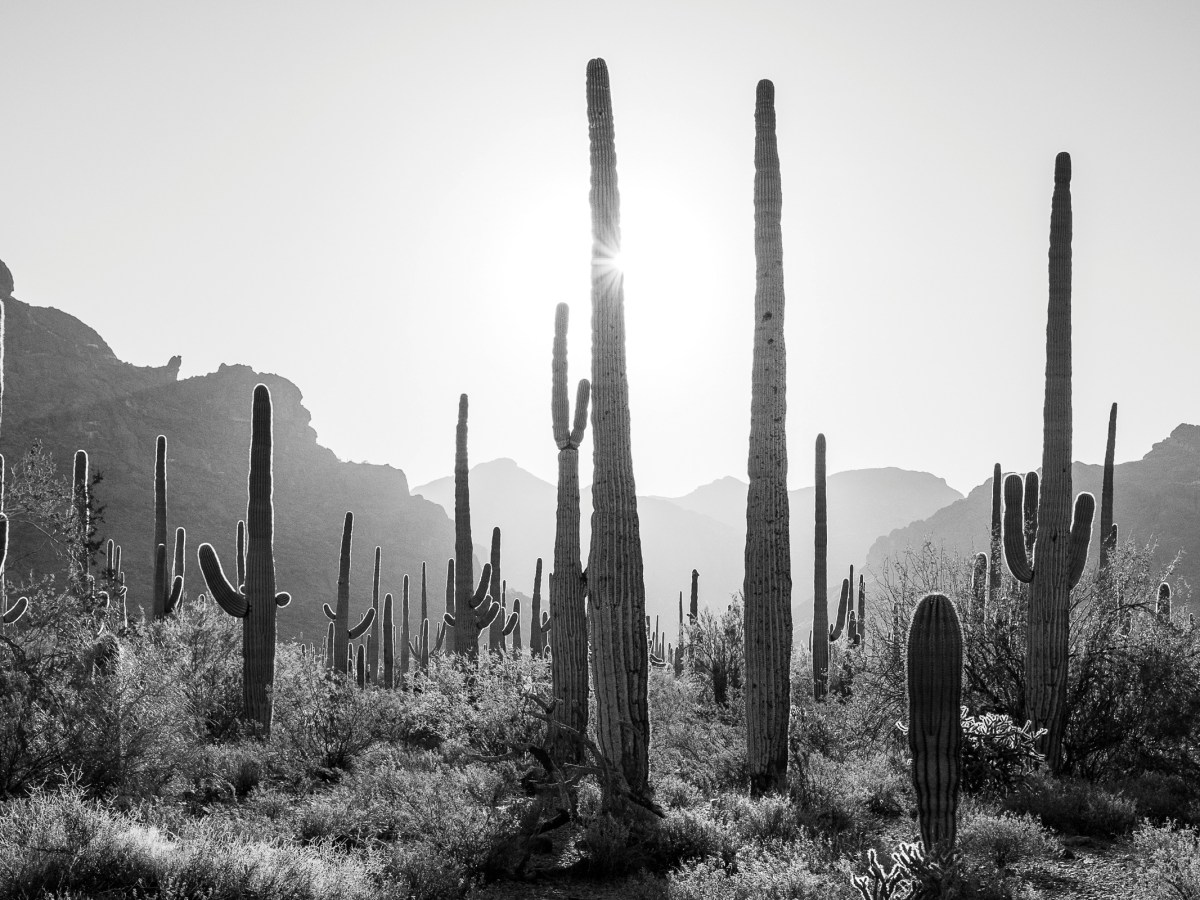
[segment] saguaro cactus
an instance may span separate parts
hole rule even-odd
[[[90,556],[88,542],[90,528],[89,497],[89,463],[87,451],[81,449],[77,451],[74,458],[73,477],[73,510],[76,532],[76,544],[74,551],[75,576],[81,586],[85,585],[90,574]]]
[[[347,672],[349,646],[351,640],[356,640],[364,634],[375,619],[375,607],[368,609],[357,625],[350,627],[350,592],[351,556],[353,525],[353,512],[346,512],[340,554],[339,576],[337,586],[337,608],[335,612],[327,603],[323,604],[323,610],[328,619],[334,624],[334,648],[333,659],[335,668],[342,673]]]
[[[792,635],[790,546],[786,438],[786,354],[784,336],[784,295],[781,223],[782,192],[775,124],[774,85],[765,78],[756,85],[754,194],[756,277],[746,539],[744,559],[744,616],[746,672],[745,692],[751,793],[756,796],[786,790]]]
[[[447,625],[453,627],[456,620],[463,626],[454,630],[454,648],[457,653],[477,658],[479,634],[494,621],[494,615],[490,614],[491,603],[474,603],[476,593],[473,584],[473,545],[471,529],[467,440],[468,397],[465,393],[460,396],[456,434],[455,477],[455,610],[453,615],[447,614],[445,618]],[[498,583],[496,593],[489,596],[499,613]]]
[[[228,583],[212,544],[202,543],[198,551],[200,568],[209,591],[225,612],[243,620],[243,693],[245,716],[258,724],[263,734],[270,734],[276,631],[276,609],[290,603],[290,595],[285,592],[276,593],[273,553],[272,417],[270,391],[261,383],[254,388],[252,411],[252,429],[248,486],[246,576],[243,584],[236,589]]]
[[[1071,334],[1071,243],[1072,225],[1070,191],[1071,164],[1069,155],[1061,152],[1056,159],[1050,235],[1047,351],[1041,493],[1037,505],[1037,527],[1032,565],[1017,517],[1023,505],[1021,478],[1012,474],[1005,480],[1005,555],[1014,578],[1031,585],[1027,623],[1026,676],[1027,710],[1035,728],[1047,728],[1042,748],[1053,771],[1059,770],[1066,712],[1070,592],[1084,572],[1096,502],[1091,494],[1083,493],[1076,499],[1073,523],[1071,516],[1072,479]]]
[[[400,688],[406,690],[411,658],[410,627],[410,613],[409,576],[404,574],[402,584],[401,623],[401,630],[399,642],[400,646]]]
[[[943,594],[928,594],[917,604],[909,634],[907,668],[909,708],[908,742],[912,758],[912,776],[917,802],[922,840],[928,852],[952,849],[955,840],[962,743],[960,712],[962,668],[962,636],[959,621],[952,602]]]
[[[549,627],[554,636],[551,660],[552,691],[557,701],[552,714],[556,722],[582,735],[587,732],[589,714],[588,629],[585,614],[586,587],[581,558],[579,468],[578,453],[587,425],[590,385],[586,378],[578,383],[573,424],[570,413],[567,380],[567,333],[569,310],[565,303],[556,306],[552,360],[552,431],[558,458],[556,516],[553,569],[549,579]],[[578,762],[581,749],[578,742],[564,734],[552,750],[557,760]]]
[[[994,604],[999,599],[1001,586],[1002,524],[1002,471],[1001,466],[998,461],[994,466],[992,484],[992,501],[990,531],[990,545],[987,563],[988,569],[988,594]],[[980,603],[978,607],[982,610],[986,603]]]
[[[494,527],[492,532],[490,553],[491,571],[490,594],[495,599],[501,601],[501,614],[494,619],[489,627],[489,635],[488,646],[490,651],[499,653],[504,650],[505,643],[504,638],[507,612],[505,608],[501,574],[501,531],[499,527]]]
[[[587,105],[591,154],[592,270],[592,346],[593,502],[592,533],[588,565],[589,617],[592,638],[598,745],[607,758],[618,767],[632,796],[649,797],[648,655],[645,628],[645,586],[630,436],[630,413],[625,346],[623,276],[616,263],[620,249],[619,202],[611,96],[607,66],[602,59],[592,59],[587,68]],[[605,799],[610,805],[619,799],[611,795]]]
[[[1111,406],[1108,428],[1103,474],[1100,513],[1100,540],[1099,571],[1102,576],[1107,573],[1116,545],[1116,527],[1113,520],[1114,516],[1113,504],[1114,482],[1115,444],[1118,405],[1114,402]]]
[[[445,624],[454,630],[456,638],[475,643],[476,649],[479,636],[500,613],[500,605],[488,592],[491,568],[490,563],[485,563],[478,586],[464,601],[459,602],[459,612],[455,617],[446,612],[444,616]]]
[[[380,621],[380,610],[379,606],[380,594],[381,548],[375,547],[372,586],[372,607],[374,614],[370,628],[370,638],[367,645],[367,659],[366,678],[369,683],[375,683],[379,677]]]
[[[1172,606],[1172,593],[1170,585],[1166,582],[1161,582],[1157,591],[1156,614],[1159,619],[1164,621],[1169,622],[1171,618]]]
[[[395,631],[393,617],[393,600],[392,595],[389,591],[384,598],[382,620],[382,629],[381,638],[383,642],[383,667],[382,682],[385,687],[389,689],[396,687],[394,665],[395,639]]]
[[[551,630],[551,623],[549,613],[542,610],[541,603],[541,590],[543,561],[539,556],[535,568],[535,578],[531,601],[530,648],[532,657],[540,657],[544,656],[547,641],[546,634]]]
[[[827,561],[828,534],[827,527],[826,441],[824,434],[817,434],[815,449],[814,605],[812,633],[817,637],[811,643],[814,684],[814,699],[820,701],[826,696],[829,662],[829,651],[827,637],[829,631],[828,612],[828,584]]]

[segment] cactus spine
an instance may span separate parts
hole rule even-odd
[[[1113,507],[1115,443],[1118,405],[1114,402],[1111,406],[1108,427],[1102,485],[1100,516],[1100,538],[1099,571],[1102,576],[1108,572],[1112,555],[1116,548],[1116,527],[1114,523],[1114,511]]]
[[[254,388],[246,529],[246,579],[237,590],[228,583],[212,544],[203,543],[198,550],[200,568],[209,591],[225,612],[243,619],[243,698],[246,717],[258,724],[263,734],[268,736],[271,722],[276,630],[276,609],[287,605],[291,598],[286,592],[276,593],[275,573],[273,556],[272,413],[270,391],[261,383]]]
[[[346,512],[340,554],[339,576],[337,584],[337,608],[335,612],[327,603],[323,604],[323,610],[328,619],[334,624],[334,646],[333,659],[336,670],[344,674],[348,671],[350,641],[356,640],[366,632],[375,618],[375,608],[369,608],[356,626],[350,628],[350,584],[353,523],[353,512]]]
[[[962,667],[962,636],[958,618],[951,601],[943,594],[929,594],[920,601],[914,613],[909,636],[907,668],[909,707],[908,741],[912,759],[912,775],[917,801],[922,841],[928,853],[952,848],[955,840],[962,743],[960,712]]]
[[[789,506],[787,489],[785,308],[781,224],[782,192],[775,123],[774,85],[765,78],[757,84],[755,115],[755,170],[754,189],[756,280],[754,319],[751,425],[749,442],[747,524],[744,564],[744,609],[748,759],[752,796],[786,791],[792,635]]]
[[[1016,515],[1021,506],[1021,481],[1012,474],[1005,481],[1006,516],[1005,552],[1010,570],[1019,581],[1031,584],[1027,625],[1026,674],[1027,712],[1036,728],[1047,728],[1042,749],[1052,770],[1058,772],[1062,761],[1062,739],[1065,730],[1070,593],[1082,574],[1086,560],[1095,505],[1093,496],[1084,492],[1076,499],[1073,523],[1071,515],[1072,480],[1071,333],[1071,249],[1072,219],[1070,193],[1071,162],[1066,152],[1056,158],[1050,234],[1047,351],[1041,493],[1037,505],[1038,520],[1032,565],[1020,537]]]
[[[825,435],[817,434],[815,450],[814,598],[812,656],[814,687],[814,699],[820,701],[826,696],[829,659],[829,651],[827,637],[829,630],[828,616],[827,527],[826,446]]]
[[[556,722],[580,734],[586,734],[589,721],[588,628],[585,616],[586,583],[583,574],[580,531],[579,450],[587,427],[590,387],[588,379],[581,379],[578,384],[573,423],[571,419],[567,382],[567,333],[569,310],[565,302],[556,306],[552,358],[552,434],[556,445],[558,465],[553,569],[549,577],[549,627],[554,636],[551,670],[553,696],[558,700],[552,714]],[[580,749],[577,742],[564,735],[553,750],[555,760],[578,762]]]
[[[620,250],[619,200],[611,97],[607,67],[603,59],[592,59],[587,68],[587,105],[590,139],[592,236],[592,346],[593,508],[588,574],[598,745],[607,758],[618,767],[633,798],[649,796],[648,654],[645,630],[645,585],[631,447],[629,399],[625,347],[623,276],[615,262]],[[610,796],[606,800],[611,806],[618,798]]]

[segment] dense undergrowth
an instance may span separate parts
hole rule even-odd
[[[542,745],[544,728],[527,697],[550,695],[548,662],[526,656],[482,659],[477,666],[435,656],[427,674],[410,675],[408,691],[362,690],[289,642],[279,644],[272,734],[263,741],[241,725],[240,626],[209,602],[194,597],[163,623],[126,622],[115,604],[106,609],[72,580],[34,584],[27,618],[0,637],[0,897],[187,898],[452,898],[489,882],[538,878],[620,880],[629,898],[852,898],[872,856],[886,867],[899,846],[919,839],[903,729],[902,628],[915,599],[935,587],[952,594],[961,610],[966,642],[964,792],[958,818],[959,861],[941,896],[1038,897],[1035,866],[1058,855],[1064,835],[1124,842],[1165,896],[1199,897],[1200,637],[1188,621],[1158,617],[1151,602],[1160,574],[1148,572],[1149,552],[1122,548],[1111,584],[1085,580],[1074,616],[1067,774],[1055,779],[1042,770],[1023,716],[1021,594],[1016,587],[985,610],[972,607],[966,564],[926,547],[893,563],[861,648],[834,648],[829,700],[813,703],[811,661],[802,648],[794,655],[789,795],[749,799],[742,700],[740,606],[703,614],[690,636],[691,659],[682,676],[656,668],[650,678],[652,783],[663,815],[621,818],[604,811],[594,777],[560,790],[528,750]]]

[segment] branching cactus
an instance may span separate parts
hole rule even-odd
[[[385,594],[383,606],[381,638],[383,642],[383,685],[390,690],[395,687],[394,653],[395,649],[395,631],[393,619],[393,600],[391,592]]]
[[[960,777],[962,736],[960,715],[962,668],[962,636],[959,621],[952,602],[943,594],[929,594],[919,602],[914,613],[909,636],[907,669],[909,708],[908,742],[912,758],[912,772],[922,839],[927,851],[948,850],[954,846]]]
[[[531,656],[540,658],[544,656],[547,639],[546,635],[549,631],[551,626],[549,613],[542,610],[541,599],[541,590],[543,562],[539,556],[536,563],[534,584],[531,603],[530,646]]]
[[[286,592],[276,592],[273,552],[272,413],[270,391],[260,383],[254,388],[246,528],[246,574],[244,582],[236,589],[227,582],[214,548],[208,543],[201,544],[198,551],[200,568],[208,589],[222,609],[243,621],[243,695],[245,716],[258,724],[264,736],[270,734],[276,634],[276,609],[287,605],[291,598]]]
[[[444,616],[445,624],[454,630],[456,638],[473,644],[477,647],[479,636],[500,615],[500,604],[492,598],[488,590],[491,571],[490,563],[484,565],[478,586],[461,605],[457,615],[451,616],[448,612]]]
[[[579,448],[583,441],[588,417],[590,385],[587,379],[581,379],[577,389],[573,424],[570,415],[567,379],[567,349],[568,305],[561,303],[556,306],[552,358],[552,426],[558,461],[555,534],[553,570],[549,577],[549,627],[554,636],[551,670],[553,696],[559,700],[552,712],[553,719],[561,727],[552,732],[558,736],[552,754],[557,762],[581,762],[581,747],[569,734],[587,734],[589,715],[588,628],[585,616],[586,585],[581,558],[579,468]]]
[[[1114,478],[1115,444],[1118,406],[1115,402],[1111,406],[1108,427],[1102,484],[1100,518],[1100,540],[1099,571],[1102,577],[1108,573],[1112,555],[1116,549],[1116,526],[1114,522]]]
[[[156,442],[154,489],[155,519],[154,524],[154,563],[152,609],[153,618],[160,619],[170,615],[176,608],[183,594],[184,586],[184,537],[182,528],[177,529],[172,569],[168,568],[170,558],[167,540],[168,527],[167,522],[168,502],[166,468],[167,441],[165,435],[158,435]],[[239,550],[239,558],[237,587],[239,591],[245,579],[244,564]]]
[[[489,650],[497,653],[503,651],[505,642],[504,638],[507,613],[501,576],[501,531],[499,527],[494,527],[492,532],[490,557],[491,565],[490,595],[501,601],[501,614],[492,623],[489,627]]]
[[[338,672],[347,673],[347,651],[351,640],[356,640],[366,632],[375,618],[375,608],[369,608],[357,625],[351,627],[349,623],[350,615],[350,589],[351,557],[353,526],[353,512],[346,512],[341,545],[339,575],[337,586],[337,608],[335,612],[327,603],[323,604],[323,610],[328,619],[334,624],[334,662]]]
[[[1030,585],[1025,663],[1027,710],[1035,728],[1046,728],[1042,749],[1052,770],[1058,772],[1062,762],[1062,740],[1066,724],[1070,592],[1082,576],[1090,539],[1096,499],[1086,492],[1077,497],[1072,521],[1071,278],[1071,250],[1072,220],[1070,190],[1071,164],[1069,155],[1061,152],[1056,159],[1050,234],[1046,382],[1045,386],[1042,483],[1037,505],[1037,528],[1032,562],[1016,518],[1023,501],[1021,480],[1013,474],[1005,480],[1005,555],[1014,578]]]
[[[445,594],[445,609],[441,629],[447,634],[447,648],[453,651],[455,647],[455,638],[449,621],[453,618],[455,607],[455,560],[451,557],[447,562],[447,570]]]
[[[460,396],[456,431],[455,478],[455,510],[454,514],[455,534],[455,601],[453,614],[447,613],[445,620],[452,628],[454,620],[462,620],[464,627],[454,631],[454,648],[456,653],[478,658],[478,636],[480,632],[476,607],[471,605],[474,597],[473,576],[473,542],[471,529],[469,483],[469,467],[467,451],[468,425],[468,398],[465,393]],[[487,628],[494,619],[489,618]]]
[[[381,621],[379,604],[380,596],[381,547],[375,547],[372,586],[372,608],[375,614],[372,620],[370,628],[370,639],[367,646],[367,663],[366,676],[368,683],[375,683],[378,679],[379,650],[380,646],[380,629]]]
[[[183,557],[185,551],[186,537],[185,528],[179,527],[176,534],[174,560],[174,570],[167,594],[163,599],[162,608],[162,613],[164,617],[172,614],[176,609],[182,597],[184,588]],[[155,570],[167,572],[167,549],[165,544],[159,544],[156,551]]]
[[[828,539],[827,520],[826,449],[826,440],[824,434],[817,434],[815,449],[814,605],[812,633],[818,637],[812,643],[812,652],[814,687],[814,698],[819,701],[825,698],[828,683],[829,649],[826,637],[829,631],[828,614],[828,588],[827,555]]]

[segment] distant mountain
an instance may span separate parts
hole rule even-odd
[[[293,593],[293,603],[278,616],[280,636],[323,641],[327,623],[320,605],[335,600],[342,522],[347,509],[356,513],[351,600],[356,618],[369,605],[374,547],[384,547],[382,589],[399,595],[402,573],[409,572],[419,582],[421,560],[431,560],[434,598],[445,578],[438,570],[453,551],[453,525],[439,506],[410,495],[404,473],[392,467],[341,462],[331,451],[318,445],[298,388],[287,379],[225,364],[215,373],[178,381],[179,356],[160,367],[139,367],[120,361],[96,331],[67,313],[7,299],[5,343],[5,388],[0,447],[11,467],[39,439],[67,477],[75,450],[88,450],[92,467],[104,474],[95,496],[106,508],[99,535],[122,544],[131,613],[149,607],[153,559],[153,470],[156,435],[168,437],[169,528],[186,527],[188,538],[186,596],[206,591],[196,563],[196,547],[207,540],[217,547],[227,573],[232,569],[236,521],[246,515],[251,394],[260,380],[272,390],[274,422],[275,558],[279,588]],[[34,529],[13,523],[7,575],[18,580],[33,572],[62,571]],[[419,584],[414,584],[414,613],[419,601]]]
[[[660,615],[663,628],[673,635],[679,591],[689,591],[691,569],[700,571],[701,604],[720,609],[742,588],[747,483],[728,476],[678,498],[643,496],[638,501],[649,615]],[[863,563],[868,547],[879,535],[927,515],[962,496],[935,476],[896,469],[875,469],[834,474],[828,479],[829,515],[830,591],[835,601],[844,569]],[[470,472],[472,523],[478,558],[487,559],[491,528],[498,524],[502,530],[502,571],[510,586],[529,593],[536,560],[541,555],[548,573],[553,552],[556,487],[521,469],[512,459],[502,459],[476,465]],[[789,492],[791,505],[794,613],[797,632],[807,632],[812,606],[815,490],[808,488]],[[453,478],[444,478],[413,488],[414,493],[453,511]],[[582,518],[581,529],[585,555],[590,535],[591,490],[581,491]]]
[[[1114,515],[1121,542],[1132,541],[1141,546],[1156,540],[1155,563],[1164,568],[1180,550],[1184,553],[1171,581],[1178,586],[1182,578],[1192,584],[1200,583],[1200,426],[1181,424],[1164,440],[1155,444],[1143,459],[1119,464],[1114,469]],[[967,497],[924,519],[880,538],[871,547],[867,563],[877,570],[883,566],[885,557],[894,557],[908,546],[917,547],[927,538],[961,553],[987,552],[991,502],[991,478],[971,491]],[[1091,492],[1099,498],[1103,472],[1102,466],[1074,463],[1072,470],[1074,490]],[[1099,516],[1098,509],[1094,525],[1089,565],[1094,565],[1098,544]]]

